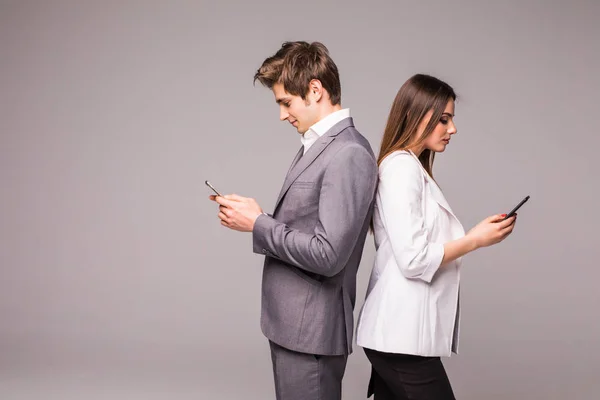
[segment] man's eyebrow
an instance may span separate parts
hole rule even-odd
[[[276,99],[276,103],[278,104],[282,104],[281,103],[289,100],[289,98],[285,97],[284,98]]]

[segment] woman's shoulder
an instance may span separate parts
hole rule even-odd
[[[386,171],[397,171],[412,174],[422,174],[420,163],[413,154],[406,150],[398,150],[391,153],[384,158],[380,164],[379,170],[381,174]]]

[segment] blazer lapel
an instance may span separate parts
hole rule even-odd
[[[294,168],[300,159],[303,155],[304,150],[304,146],[302,146],[299,150],[291,164],[289,169],[286,175],[286,178]]]
[[[428,181],[430,186],[430,190],[434,198],[439,205],[443,208],[447,210],[450,214],[456,218],[453,212],[441,190],[435,181],[427,174],[426,178]]]
[[[447,211],[458,221],[458,219],[453,212],[441,190],[435,181],[427,172],[423,167],[420,161],[416,155],[411,151],[409,152],[420,166],[425,177],[430,187],[430,191],[435,201],[443,208]]]
[[[293,183],[308,166],[310,166],[314,161],[336,137],[341,132],[348,127],[354,126],[352,118],[346,118],[335,125],[315,142],[302,157],[303,148],[301,148],[294,161],[287,175],[275,205],[274,209],[276,210],[283,197]]]

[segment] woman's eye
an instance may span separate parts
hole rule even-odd
[[[440,122],[445,125],[449,122],[448,119],[441,119]]]

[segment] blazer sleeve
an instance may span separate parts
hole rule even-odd
[[[429,231],[426,225],[424,211],[425,205],[423,196],[424,182],[423,171],[412,156],[401,154],[387,161],[380,172],[380,181],[378,191],[383,222],[390,241],[394,257],[399,268],[405,277],[411,279],[419,279],[428,283],[431,282],[443,259],[444,253],[444,243],[429,242]]]
[[[276,257],[303,270],[330,277],[340,272],[348,261],[363,229],[364,223],[372,207],[377,181],[377,166],[373,155],[363,146],[353,144],[340,149],[327,166],[324,175],[320,192],[318,212],[318,222],[313,232],[309,233],[299,231],[264,215],[258,217],[253,228],[253,248],[254,252]]]

